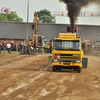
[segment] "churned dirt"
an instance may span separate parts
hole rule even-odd
[[[88,69],[83,69],[81,73],[78,73],[72,70],[63,70],[60,72],[53,72],[51,67],[48,66],[48,56],[51,54],[35,55],[29,55],[9,54],[0,54],[0,100],[100,100],[100,57],[94,56],[84,56],[87,57],[89,60],[88,65]]]

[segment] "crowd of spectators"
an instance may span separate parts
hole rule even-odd
[[[5,43],[0,43],[0,54],[3,49],[3,53],[5,53],[5,51],[9,51],[7,52],[11,54],[11,50],[12,44],[11,46],[10,42],[3,42]],[[18,47],[18,50],[20,55],[24,53],[25,49],[25,45],[27,45],[23,42],[21,42]]]

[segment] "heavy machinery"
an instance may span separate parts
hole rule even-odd
[[[96,40],[93,47],[94,55],[97,55],[95,56],[100,55],[100,39],[96,39]]]
[[[86,45],[85,46],[85,48],[83,48],[84,54],[93,54],[92,43],[91,38],[82,38],[82,44]]]
[[[46,39],[45,38],[44,43],[45,43],[44,50],[45,53],[50,53],[50,41]]]
[[[81,39],[77,34],[73,33],[74,34],[70,33],[59,33],[59,37],[58,35],[54,40],[54,45],[53,49],[52,56],[49,56],[49,66],[51,66],[54,72],[55,71],[59,70],[60,71],[62,69],[74,69],[74,71],[78,71],[76,72],[81,73],[82,69],[83,68],[87,68],[88,60],[88,59],[83,57],[83,52],[82,48]]]
[[[45,53],[52,53],[53,47],[53,40],[54,39],[50,40],[45,39],[44,41],[45,45],[44,49]]]
[[[28,50],[29,54],[33,54],[37,52],[37,51],[43,53],[44,51],[44,36],[39,36],[38,34],[37,21],[37,12],[34,13],[34,18],[32,26],[33,31],[34,30],[33,34],[33,38],[32,41],[29,41],[28,48]]]

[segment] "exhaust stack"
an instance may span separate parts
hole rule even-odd
[[[71,29],[73,34],[73,29],[74,25],[77,20],[77,15],[78,17],[81,11],[82,7],[85,7],[89,4],[95,3],[94,4],[100,5],[100,0],[59,0],[60,2],[64,2],[66,5],[66,10],[68,10],[68,15],[70,19]]]

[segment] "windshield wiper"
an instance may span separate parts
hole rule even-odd
[[[80,51],[80,49],[69,49],[72,51]]]
[[[60,50],[71,51],[80,51],[80,49],[67,49],[57,48],[53,48],[56,50]]]
[[[64,49],[59,49],[53,48],[56,50],[62,50]]]

